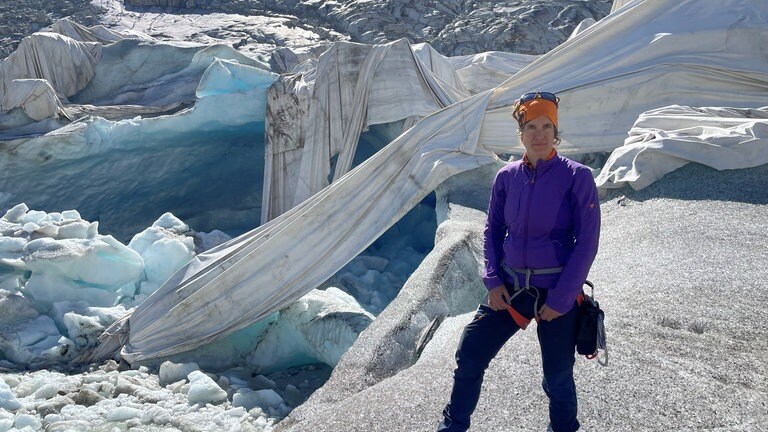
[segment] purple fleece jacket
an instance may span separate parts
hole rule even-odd
[[[570,310],[581,290],[597,252],[600,228],[600,209],[596,186],[591,173],[587,167],[558,155],[548,160],[539,160],[535,169],[522,160],[508,164],[498,172],[494,181],[489,205],[484,244],[485,266],[484,283],[488,291],[506,282],[511,286],[513,281],[502,268],[502,262],[511,268],[522,269],[527,268],[536,269],[563,267],[563,272],[555,274],[531,276],[530,285],[548,289],[546,305],[558,312],[565,313]],[[518,275],[519,284],[524,285],[524,275]]]

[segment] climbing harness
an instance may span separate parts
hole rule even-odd
[[[596,359],[601,366],[607,366],[608,360],[608,353],[604,323],[604,313],[594,296],[594,284],[588,280],[584,283],[592,290],[589,294],[583,292],[576,298],[579,309],[577,343],[577,352],[589,359]],[[529,284],[531,275],[555,274],[562,272],[563,267],[559,267],[539,269],[527,269],[512,268],[506,265],[502,265],[503,270],[510,276],[513,282],[514,293],[510,295],[510,305],[507,306],[507,310],[520,328],[525,331],[531,320],[515,310],[511,305],[512,300],[522,293],[526,293],[534,298],[534,317],[538,323],[539,318],[538,314],[540,294],[539,289]],[[517,274],[525,275],[525,284],[521,286]],[[603,354],[602,358],[598,357],[601,350]]]
[[[505,264],[501,266],[507,274],[512,278],[513,282],[514,292],[510,297],[510,305],[506,306],[508,311],[514,320],[522,330],[526,329],[531,320],[521,314],[511,306],[511,300],[524,292],[534,298],[534,317],[538,323],[539,318],[538,314],[540,294],[538,288],[530,285],[530,279],[531,275],[555,274],[562,272],[563,267],[536,269],[524,268],[526,269],[512,268]],[[525,285],[521,286],[518,279],[518,273],[525,275]]]

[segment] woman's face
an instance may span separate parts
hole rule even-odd
[[[546,159],[554,148],[555,144],[555,125],[545,116],[540,116],[524,124],[521,136],[522,143],[528,154],[528,159],[535,164],[540,159]]]

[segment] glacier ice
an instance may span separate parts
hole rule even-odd
[[[373,316],[362,308],[352,296],[335,287],[330,287],[324,290],[314,290],[302,297],[290,306],[280,311],[280,319],[270,327],[255,349],[248,357],[248,364],[261,374],[294,366],[322,362],[331,366],[335,366],[342,354],[350,347],[357,337],[373,320]]]
[[[39,314],[30,300],[19,293],[15,293],[4,290],[0,290],[0,325],[18,321],[22,321],[36,318]]]
[[[31,367],[59,363],[66,363],[72,359],[74,352],[69,348],[74,345],[71,341],[60,334],[53,320],[49,316],[41,315],[36,318],[0,325],[0,353],[3,353],[5,358],[19,365],[26,365]]]
[[[209,403],[219,403],[227,400],[227,393],[219,387],[217,383],[206,374],[198,370],[199,371],[192,371],[188,376],[190,383],[190,387],[187,396],[190,404],[200,403],[204,404]]]
[[[170,361],[165,361],[160,365],[158,377],[160,385],[163,386],[183,380],[187,379],[189,374],[194,371],[199,370],[199,366],[195,362],[181,363],[174,363]]]
[[[230,237],[221,231],[209,233],[197,232],[171,213],[162,214],[152,225],[135,235],[126,247],[113,237],[98,234],[98,224],[82,219],[79,212],[71,210],[47,213],[19,204],[8,211],[0,220],[0,315],[0,360],[24,367],[41,367],[52,364],[67,364],[81,351],[95,346],[104,329],[128,313],[128,308],[138,304],[205,246],[225,242]],[[249,364],[264,372],[320,362],[333,365],[372,320],[372,314],[364,310],[353,297],[335,286],[309,294],[295,305],[272,315],[234,334],[192,352],[170,357],[171,362],[159,363],[161,379],[166,385],[183,378],[196,369],[219,370]],[[387,257],[361,255],[351,266],[357,277],[350,274],[344,280],[355,277],[356,294],[370,299],[375,286],[395,292],[402,280],[390,272],[403,265],[416,266],[420,252],[409,252]],[[30,232],[22,229],[23,224],[36,224],[39,228]],[[383,299],[368,308],[379,309],[391,299]],[[45,227],[57,228],[47,232],[40,229]],[[65,230],[60,228],[73,226],[81,228]]]
[[[232,402],[235,407],[242,407],[249,411],[254,408],[258,407],[264,411],[271,411],[278,416],[282,417],[286,415],[290,410],[281,396],[275,391],[271,389],[254,390],[246,389],[240,389],[232,396]]]
[[[103,329],[127,313],[126,307],[150,294],[153,286],[157,286],[195,254],[195,235],[205,239],[208,234],[192,232],[188,225],[169,213],[164,214],[150,227],[136,235],[131,248],[112,237],[98,234],[98,223],[82,220],[78,211],[47,212],[29,209],[23,202],[8,210],[0,220],[0,359],[25,367],[39,367],[48,364],[69,362],[81,349],[94,347]],[[221,241],[225,235],[213,234],[209,242]],[[24,230],[33,223],[37,228]]]
[[[22,408],[22,404],[18,400],[11,391],[10,387],[8,385],[4,380],[0,379],[0,409],[11,411],[15,411]],[[0,427],[2,427],[3,423],[7,418],[0,417]],[[6,414],[4,411],[0,411],[0,415]]]
[[[113,306],[118,298],[119,290],[122,286],[137,283],[141,275],[143,262],[139,254],[119,242],[110,236],[99,236],[90,239],[68,238],[58,240],[48,237],[32,240],[25,245],[23,261],[25,268],[31,275],[24,290],[25,294],[39,303],[48,304],[63,300],[76,301],[80,300],[96,306]]]
[[[34,416],[27,414],[20,414],[16,416],[14,423],[15,428],[21,431],[28,430],[34,431],[40,429],[43,423]]]
[[[184,235],[189,232],[189,227],[170,213],[165,213],[150,227],[134,236],[127,246],[140,254],[144,262],[144,270],[140,293],[147,295],[152,293],[178,269],[191,259],[195,253],[194,237]]]

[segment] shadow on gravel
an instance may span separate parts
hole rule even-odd
[[[671,173],[649,186],[639,191],[634,190],[628,186],[608,192],[607,200],[622,196],[630,200],[640,202],[657,198],[670,198],[684,200],[709,200],[735,202],[739,202],[758,205],[763,204],[768,204],[768,164],[746,169],[720,171],[697,163],[691,163]]]

